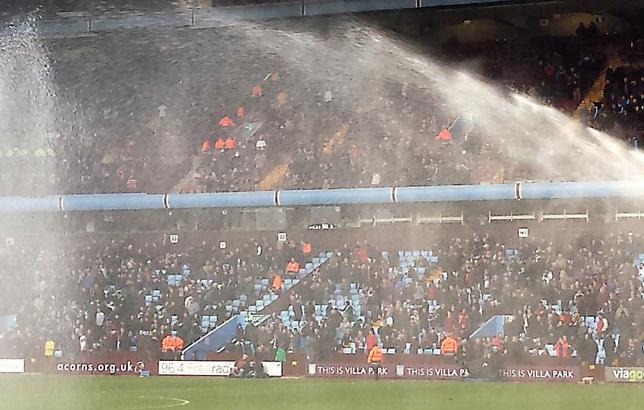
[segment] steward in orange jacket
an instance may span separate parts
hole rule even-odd
[[[230,150],[235,149],[236,147],[236,141],[232,136],[228,136],[225,142],[225,149]]]
[[[215,150],[223,150],[225,147],[225,142],[223,138],[218,138],[214,144]]]
[[[282,288],[282,276],[277,273],[276,273],[273,278],[272,285],[272,289],[275,291],[279,292]]]
[[[174,337],[169,334],[162,339],[162,352],[165,352],[172,351],[174,347],[173,338]]]
[[[300,264],[292,258],[291,259],[287,265],[287,272],[291,273],[295,273],[299,272],[300,268]]]
[[[219,124],[222,127],[230,127],[234,126],[234,122],[233,121],[230,117],[226,115],[220,119]]]
[[[454,355],[457,353],[458,347],[458,342],[453,336],[449,335],[442,342],[440,348],[442,356],[443,355]]]
[[[382,361],[384,357],[384,354],[381,348],[376,344],[371,348],[368,354],[367,362],[369,366],[373,369],[375,380],[379,380],[379,371]]]

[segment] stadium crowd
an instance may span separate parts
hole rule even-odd
[[[5,262],[2,271],[4,285],[0,291],[2,314],[15,314],[17,327],[1,336],[4,353],[30,357],[42,357],[42,347],[49,342],[46,355],[75,356],[82,352],[135,350],[153,353],[158,352],[165,335],[180,337],[186,346],[254,301],[270,291],[257,286],[258,279],[270,279],[287,268],[292,259],[305,260],[311,256],[293,243],[271,245],[264,239],[252,239],[242,247],[229,250],[205,243],[183,246],[156,241],[135,244],[129,241],[92,242],[70,249],[63,250],[55,244],[12,245],[0,249]],[[203,327],[201,318],[205,315],[216,317],[215,321]],[[231,301],[242,296],[243,303],[233,308]]]
[[[289,325],[273,310],[268,320],[240,330],[232,346],[257,352],[303,352],[313,361],[336,352],[365,352],[376,342],[397,353],[438,352],[468,364],[470,369],[483,369],[503,360],[536,360],[551,353],[563,359],[573,355],[588,363],[602,361],[642,365],[644,361],[644,263],[634,267],[633,260],[642,252],[640,235],[610,235],[602,238],[582,237],[576,243],[528,242],[513,250],[489,236],[476,233],[442,241],[432,249],[437,261],[417,254],[408,270],[402,269],[399,249],[377,249],[364,242],[339,246],[331,259],[287,293],[282,290],[282,277],[294,276],[312,256],[302,243],[273,244],[264,239],[252,239],[239,249],[229,250],[208,242],[187,246],[162,242],[93,241],[67,249],[59,244],[6,245],[2,250],[0,299],[5,313],[16,313],[16,328],[1,335],[4,353],[35,357],[77,355],[84,352],[134,350],[153,353],[185,346],[264,296],[289,298]],[[151,107],[107,86],[107,95],[95,96],[95,83],[79,102],[97,106],[88,118],[96,133],[89,140],[73,137],[79,128],[52,137],[53,147],[0,146],[0,194],[39,194],[67,192],[167,192],[232,191],[281,188],[324,188],[476,183],[493,179],[498,160],[481,146],[449,143],[449,129],[463,114],[427,97],[426,90],[384,78],[374,86],[379,96],[377,111],[365,99],[352,99],[340,82],[304,80],[288,66],[268,56],[252,60],[246,80],[229,86],[224,95],[198,94],[206,77],[219,86],[233,82],[206,72],[183,78],[199,57],[211,68],[212,55],[168,46],[168,37],[142,33],[140,43],[163,56],[158,58],[178,66],[158,84],[175,81],[185,87],[187,97],[161,93],[157,88],[139,92],[144,98],[162,95]],[[579,32],[577,38],[541,41],[519,53],[514,42],[499,42],[483,49],[484,71],[490,78],[568,111],[576,108],[597,77],[605,60],[603,44],[592,31]],[[590,108],[590,125],[610,130],[616,122],[638,130],[643,121],[644,81],[640,67],[622,66],[607,69],[603,97]],[[100,54],[102,40],[110,49],[123,33],[82,40],[89,51],[70,53],[64,39],[52,45],[54,67],[73,69],[55,72],[65,85],[77,81],[77,65],[88,63],[84,52]],[[139,52],[119,56],[105,55],[93,61],[94,69],[114,57],[128,60],[122,67],[160,63]],[[494,315],[508,315],[502,334],[469,338]],[[197,49],[211,41],[210,34],[191,31]],[[478,56],[473,50],[453,48],[455,60]],[[233,55],[239,46],[233,40],[216,53]],[[144,84],[137,71],[114,74]],[[178,116],[170,102],[178,100],[188,103]],[[108,99],[118,100],[118,112],[102,105]],[[203,316],[216,318],[204,326]]]
[[[283,288],[284,278],[293,278],[314,247],[306,243],[273,244],[263,239],[252,239],[242,247],[230,250],[206,243],[180,246],[161,242],[91,241],[77,248],[57,251],[57,245],[3,248],[3,314],[15,312],[17,327],[1,335],[3,353],[32,357],[52,356],[73,357],[84,352],[137,351],[152,354],[184,347],[235,314],[249,312],[248,307],[268,293],[288,304],[289,323],[285,323],[278,310],[265,308],[266,320],[240,328],[227,349],[272,356],[277,351],[304,353],[312,362],[336,353],[364,353],[376,342],[388,353],[441,354],[466,364],[474,372],[492,368],[503,360],[536,361],[549,356],[574,357],[588,363],[642,364],[644,357],[644,261],[639,260],[642,238],[638,235],[581,236],[576,242],[530,241],[511,249],[487,235],[475,233],[439,241],[432,250],[436,260],[417,253],[407,269],[402,269],[404,256],[394,249],[378,250],[365,241],[341,246],[328,261],[290,289]],[[502,331],[480,337],[474,332],[495,315],[507,316]],[[203,327],[202,316],[215,315],[216,321]],[[230,301],[242,299],[234,308]]]
[[[135,45],[129,54],[115,53],[113,43],[122,43],[121,33],[83,41],[83,54],[66,53],[75,46],[61,39],[50,43],[54,79],[75,92],[63,97],[82,100],[81,119],[64,115],[48,146],[0,143],[2,194],[105,192],[172,192],[231,191],[284,188],[324,188],[478,183],[523,177],[487,144],[477,143],[475,118],[470,141],[451,144],[441,137],[464,114],[442,104],[420,87],[383,76],[367,83],[358,96],[339,81],[332,83],[295,70],[289,63],[269,56],[258,58],[241,77],[206,70],[205,61],[210,61],[209,53],[195,54],[193,49],[181,45],[171,50],[167,42],[188,40],[143,32],[140,41],[148,45],[145,51]],[[450,64],[482,60],[482,75],[494,81],[570,112],[577,108],[605,64],[606,47],[629,42],[621,39],[582,35],[573,37],[526,40],[527,44],[509,40],[482,44],[450,46],[442,52]],[[601,129],[613,130],[615,122],[632,130],[628,135],[641,138],[641,69],[616,67],[608,70],[604,97],[587,114],[589,124]],[[152,105],[132,97],[116,86],[105,96],[100,97],[69,73],[81,72],[89,62],[97,73],[117,65],[166,67],[169,61],[174,63],[164,75],[170,84],[176,79],[185,91],[181,97],[167,95],[165,89],[141,90],[141,95],[151,97]],[[236,28],[220,28],[222,37],[242,46],[246,42]],[[212,78],[216,84],[231,84],[226,93],[215,93],[198,78]],[[204,33],[189,33],[195,49],[210,40]],[[226,55],[235,53],[233,45],[220,44],[216,52]],[[186,61],[191,61],[195,78],[185,78]],[[101,81],[119,82],[109,70]],[[234,58],[224,63],[233,66],[245,63]],[[369,89],[379,89],[379,98],[373,99]],[[128,68],[134,82],[141,73]],[[94,136],[80,137],[91,129]],[[186,106],[179,117],[176,108]]]
[[[341,249],[321,270],[306,278],[302,286],[290,295],[290,316],[297,326],[286,326],[277,313],[257,327],[249,326],[230,348],[248,347],[247,342],[260,354],[280,349],[292,352],[303,352],[314,362],[337,351],[346,353],[367,352],[377,339],[386,351],[400,353],[446,353],[443,349],[446,337],[457,343],[455,359],[466,363],[471,370],[480,371],[503,360],[518,362],[538,361],[540,357],[555,356],[564,359],[574,356],[587,363],[595,363],[599,357],[606,364],[618,359],[621,365],[641,364],[644,359],[644,265],[633,267],[633,256],[639,253],[640,237],[613,235],[602,239],[583,237],[576,243],[560,244],[544,241],[509,250],[491,237],[475,234],[471,237],[452,239],[435,249],[440,259],[435,268],[422,256],[417,257],[417,264],[406,273],[390,268],[397,265],[397,252],[390,251],[387,259],[365,243]],[[494,315],[509,316],[502,333],[479,337],[469,336]],[[356,284],[358,298],[338,306],[333,296],[346,293]],[[326,313],[318,318],[316,305],[327,305]],[[415,268],[430,267],[426,274],[418,275]]]

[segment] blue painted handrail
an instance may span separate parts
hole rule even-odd
[[[414,203],[514,200],[589,199],[594,198],[644,198],[644,183],[628,181],[597,181],[595,182],[518,182],[510,184],[453,185],[441,186],[403,187],[309,190],[264,191],[179,194],[152,194],[138,193],[55,195],[40,197],[0,197],[0,213],[58,212],[124,210],[174,209],[232,208],[288,206],[319,206],[324,205]]]

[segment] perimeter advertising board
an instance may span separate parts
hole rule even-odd
[[[580,378],[581,368],[575,365],[555,366],[538,366],[509,366],[499,370],[499,377],[505,380],[518,381],[543,381],[566,382],[577,382]]]
[[[41,360],[29,366],[28,372],[37,372],[53,374],[108,375],[137,375],[144,370],[148,371],[153,375],[157,375],[157,361],[152,358],[148,358],[143,355],[130,352],[113,352],[115,353],[88,355],[82,356],[72,359],[51,359]]]
[[[605,367],[605,381],[608,382],[641,383],[644,383],[644,367]]]
[[[235,363],[234,361],[161,361],[158,363],[159,375],[203,376],[229,376],[231,369]],[[282,362],[263,361],[262,363],[265,373],[271,377],[278,377],[282,376]]]
[[[441,365],[425,365],[383,364],[378,370],[380,378],[415,379],[424,379],[428,380],[437,379],[461,379],[469,376],[468,370],[457,366]],[[339,377],[362,378],[374,378],[374,369],[366,365],[329,363],[322,363],[320,364],[309,364],[308,371],[308,376],[313,377]]]
[[[25,369],[24,360],[22,359],[0,359],[0,373],[24,373]]]

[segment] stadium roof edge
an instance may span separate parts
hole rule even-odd
[[[300,0],[275,3],[188,9],[189,10],[122,14],[101,14],[79,13],[62,15],[57,18],[44,18],[38,22],[39,35],[57,37],[77,37],[90,35],[96,33],[116,30],[169,27],[182,28],[202,28],[217,27],[232,19],[257,20],[331,15],[338,14],[398,10],[423,9],[441,7],[487,6],[519,4],[562,3],[562,0],[532,0],[528,1],[508,0],[344,0],[317,1],[313,0]]]

